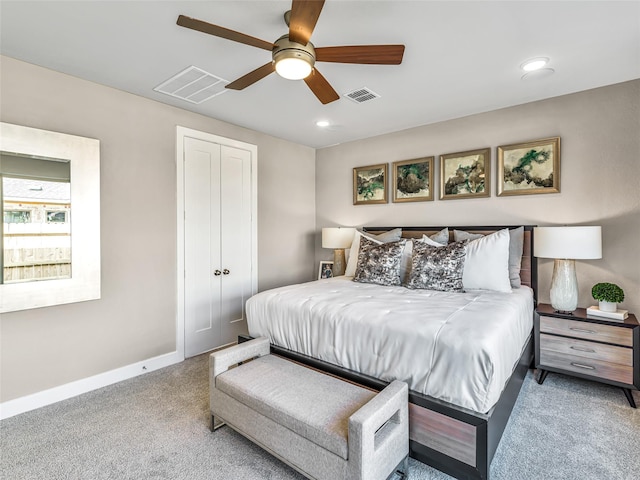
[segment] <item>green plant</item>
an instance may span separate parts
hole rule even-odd
[[[624,299],[624,292],[618,285],[610,283],[598,283],[592,287],[592,297],[596,300],[600,301],[604,301],[614,303],[621,303]]]

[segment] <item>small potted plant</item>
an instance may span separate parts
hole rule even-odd
[[[599,309],[604,312],[615,312],[617,309],[617,303],[624,301],[624,292],[618,285],[610,283],[598,283],[592,287],[592,297],[599,301]]]

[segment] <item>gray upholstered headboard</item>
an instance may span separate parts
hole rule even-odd
[[[537,300],[537,259],[533,255],[533,230],[534,226],[528,225],[524,225],[524,246],[520,274],[521,282],[534,290],[534,299]],[[364,227],[363,230],[374,234],[379,233],[397,228],[402,228],[403,238],[421,238],[423,234],[430,235],[440,231],[445,227],[429,226],[407,227],[395,226],[393,227]],[[453,230],[462,230],[474,233],[488,234],[506,228],[512,229],[520,227],[520,225],[504,225],[500,226],[449,226],[450,241],[453,241]]]

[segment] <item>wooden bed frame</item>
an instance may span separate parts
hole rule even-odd
[[[527,372],[533,362],[533,334],[529,339],[516,366],[497,403],[489,412],[483,414],[448,403],[415,391],[409,391],[410,441],[410,456],[441,471],[460,479],[489,479],[491,461],[495,453]],[[272,345],[271,352],[356,383],[377,390],[382,390],[388,383],[375,378],[280,347]],[[534,304],[537,299],[537,263],[533,253],[533,226],[525,226],[523,256],[520,274],[522,283],[532,288],[534,292]],[[402,227],[404,238],[421,238],[423,234],[431,235],[446,227]],[[448,227],[452,237],[454,229],[486,234],[505,228],[517,228],[519,225],[480,227],[476,226]],[[378,227],[363,229],[373,234],[399,227]],[[239,336],[239,342],[250,340],[249,336]]]

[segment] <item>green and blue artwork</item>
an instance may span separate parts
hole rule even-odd
[[[428,196],[430,187],[429,182],[429,163],[424,162],[397,166],[397,177],[396,186],[399,198],[418,196]]]
[[[387,166],[383,164],[369,167],[360,167],[354,169],[354,204],[367,203],[386,203],[386,186]]]
[[[490,194],[489,176],[490,172],[490,159],[491,155],[489,147],[476,150],[444,155],[441,156],[441,199],[450,199],[474,197],[488,197]]]
[[[499,155],[501,170],[500,194],[537,193],[552,193],[559,192],[559,137],[503,147],[499,147]]]
[[[393,163],[393,202],[413,202],[433,200],[433,166],[434,156],[396,162]]]

